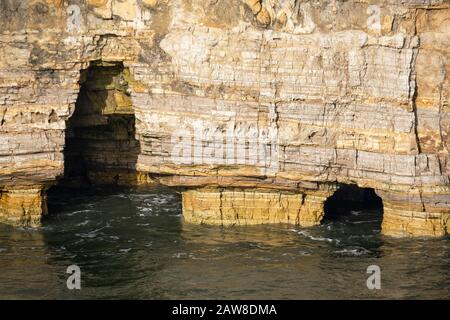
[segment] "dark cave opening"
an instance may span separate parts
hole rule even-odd
[[[80,80],[81,86],[73,115],[66,121],[66,132],[64,154],[64,176],[59,179],[56,188],[65,188],[82,189],[100,185],[133,185],[137,179],[136,164],[140,149],[139,141],[135,137],[135,117],[130,96],[128,92],[128,70],[124,67],[122,62],[109,62],[98,61],[92,62],[87,70],[82,71]]]
[[[375,192],[373,188],[361,188],[355,185],[341,184],[332,196],[328,198],[324,205],[324,220],[338,220],[344,217],[353,216],[357,219],[364,219],[368,213],[372,216],[379,218],[381,225],[381,220],[383,213],[383,204],[382,200]]]

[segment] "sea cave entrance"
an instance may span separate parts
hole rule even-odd
[[[342,221],[355,223],[374,222],[377,228],[381,229],[381,225],[383,213],[383,204],[382,200],[375,192],[373,188],[361,188],[356,185],[341,184],[332,196],[328,198],[324,205],[324,222],[331,221]]]
[[[128,90],[128,80],[129,71],[124,67],[122,62],[111,62],[97,61],[91,63],[88,69],[81,71],[80,90],[73,115],[66,121],[66,129],[64,155],[65,166],[64,175],[58,182],[57,187],[82,189],[98,185],[133,185],[137,178],[136,167],[137,158],[140,151],[139,141],[135,137],[135,117],[130,96]]]

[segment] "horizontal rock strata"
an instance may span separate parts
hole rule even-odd
[[[26,189],[19,189],[11,188],[4,191],[0,192],[0,219],[2,221],[15,226],[29,226],[31,227],[40,226],[41,216],[47,213],[46,196],[42,188],[39,185],[34,188],[28,185]]]
[[[182,189],[185,220],[223,225],[286,222],[307,226],[319,223],[323,215],[323,203],[341,185],[350,184],[374,189],[383,201],[383,233],[395,236],[443,236],[449,233],[450,197],[450,89],[450,3],[445,0],[366,1],[226,0],[111,0],[93,1],[35,0],[26,1],[8,0],[0,3],[0,220],[9,222],[38,225],[45,206],[45,191],[64,177],[71,165],[70,154],[78,153],[87,165],[84,174],[92,181],[133,184],[154,181]],[[107,76],[98,73],[86,82],[87,70],[94,66],[122,66],[121,75]],[[90,88],[90,98],[80,107],[84,83],[102,84],[101,90]],[[70,148],[69,139],[79,143],[78,151]],[[98,131],[100,122],[109,125]]]
[[[242,189],[234,189],[216,190],[201,189],[187,191],[183,193],[183,214],[186,221],[195,223],[219,225],[245,225],[275,223],[289,223],[307,227],[319,224],[323,217],[324,212],[323,207],[327,196],[321,195],[314,195],[296,194],[284,192],[276,192],[264,190]]]

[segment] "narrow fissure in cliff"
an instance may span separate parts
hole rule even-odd
[[[339,186],[338,190],[330,197],[326,201],[324,204],[324,221],[342,220],[348,222],[352,222],[363,223],[365,220],[370,221],[376,220],[379,228],[381,229],[381,225],[383,213],[383,204],[382,200],[375,192],[373,188],[361,188],[355,185],[348,185],[344,184]]]
[[[64,175],[58,182],[56,187],[85,188],[97,185],[135,185],[137,180],[136,165],[137,159],[140,149],[139,142],[135,137],[135,118],[131,100],[128,90],[128,71],[121,62],[105,62],[100,61],[92,63],[87,70],[82,71],[80,90],[73,115],[69,118],[66,124],[66,133],[64,155],[65,166]]]

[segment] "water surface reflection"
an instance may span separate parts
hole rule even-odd
[[[380,214],[374,211],[355,212],[335,220],[326,221],[320,226],[304,229],[286,225],[275,225],[226,228],[186,224],[182,221],[179,195],[165,189],[144,190],[108,190],[101,193],[59,196],[53,199],[52,212],[58,212],[47,217],[42,228],[34,230],[0,226],[0,298],[65,298],[212,299],[241,299],[400,298],[450,298],[450,277],[448,273],[450,262],[449,239],[394,239],[382,237],[379,232]],[[66,267],[75,263],[82,269],[82,291],[66,290]],[[368,290],[366,286],[366,267],[377,263],[382,269],[382,290]]]

